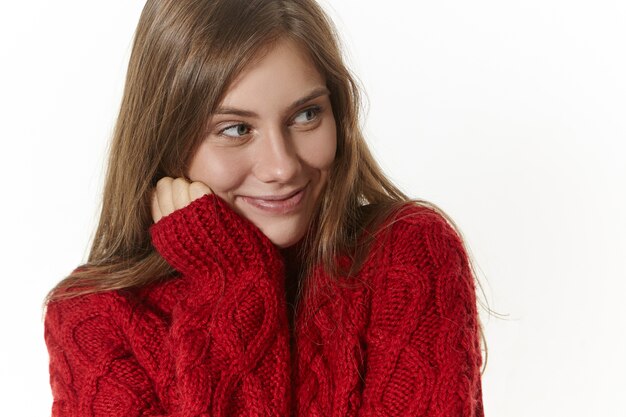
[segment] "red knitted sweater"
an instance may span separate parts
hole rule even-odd
[[[285,263],[278,248],[251,222],[235,213],[222,199],[211,193],[161,219],[149,229],[154,247],[180,275],[136,290],[108,291],[50,303],[45,316],[45,339],[50,357],[50,380],[53,396],[52,415],[68,417],[109,416],[317,416],[321,417],[376,416],[482,417],[481,367],[475,288],[462,242],[443,218],[430,209],[406,205],[387,233],[379,233],[361,272],[339,286],[318,269],[309,278],[323,290],[305,294],[297,311],[312,311],[307,315],[298,313],[291,347],[285,288]]]

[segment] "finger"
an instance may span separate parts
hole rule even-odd
[[[156,190],[158,203],[162,216],[166,216],[171,213],[175,210],[173,201],[172,196],[172,186],[173,178],[169,177],[163,177],[157,182],[156,186]]]
[[[212,190],[208,186],[202,182],[198,181],[195,181],[190,184],[189,189],[189,193],[191,201],[193,201],[207,194],[212,194]]]
[[[151,212],[153,220],[155,223],[159,221],[163,216],[158,204],[157,194],[156,191],[152,191],[151,202]]]
[[[189,194],[189,184],[186,179],[180,177],[173,180],[172,185],[172,193],[174,208],[179,209],[184,207],[188,205],[191,201]]]

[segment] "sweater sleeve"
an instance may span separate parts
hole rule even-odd
[[[182,275],[162,288],[168,313],[163,314],[138,299],[113,290],[49,303],[45,316],[44,335],[49,353],[50,380],[53,396],[52,417],[132,416],[177,417],[226,417],[247,415],[288,416],[290,402],[289,367],[289,338],[285,305],[279,301],[284,283],[283,265],[277,248],[250,222],[239,216],[215,195],[207,195],[172,213],[150,227],[154,247]]]
[[[391,252],[387,255],[389,267],[372,302],[371,322],[366,336],[367,360],[362,402],[357,416],[483,417],[483,411],[480,372],[481,361],[475,292],[475,288],[466,253],[458,236],[442,217],[434,212],[429,211],[415,216],[408,216],[393,225]]]
[[[206,413],[211,416],[265,415],[288,416],[290,403],[290,365],[289,338],[286,307],[284,300],[284,265],[278,249],[255,225],[232,210],[223,199],[214,194],[208,194],[175,211],[150,227],[153,245],[167,262],[181,273],[185,291],[172,311],[170,338],[175,366],[175,374],[181,397],[181,409],[190,415]]]

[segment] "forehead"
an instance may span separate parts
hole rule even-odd
[[[268,104],[268,100],[276,102],[284,101],[290,103],[305,93],[317,87],[325,86],[325,81],[313,62],[307,50],[303,45],[288,38],[284,38],[279,40],[258,59],[252,61],[235,79],[228,88],[222,101],[222,106],[235,107],[243,107],[262,106]]]

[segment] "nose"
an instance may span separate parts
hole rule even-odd
[[[288,183],[298,176],[302,167],[299,157],[290,136],[278,127],[268,132],[264,138],[258,142],[257,157],[257,161],[255,165],[255,174],[262,182],[271,182]]]

